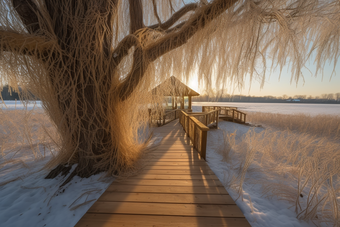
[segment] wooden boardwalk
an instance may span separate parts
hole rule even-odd
[[[205,227],[211,226],[216,227],[220,226],[237,227],[250,226],[240,209],[236,205],[214,173],[210,169],[204,160],[200,160],[195,150],[193,151],[178,120],[176,120],[166,125],[155,129],[154,133],[164,137],[160,145],[150,154],[150,158],[146,166],[139,175],[119,182],[113,182],[94,205],[87,212],[77,224],[76,227],[121,226],[136,226],[140,227],[149,226],[179,226],[192,227],[196,226]]]

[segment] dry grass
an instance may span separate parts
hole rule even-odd
[[[338,140],[340,139],[340,116],[332,115],[323,115],[311,116],[303,114],[297,114],[291,115],[268,113],[263,113],[258,112],[254,113],[248,113],[247,116],[248,121],[252,123],[259,124],[285,130],[290,130],[298,132],[307,133],[313,135],[325,137],[333,139]]]
[[[59,142],[57,133],[55,128],[51,123],[48,117],[42,110],[6,110],[0,109],[0,147],[1,151],[0,156],[0,171],[6,170],[16,165],[27,167],[25,163],[27,161],[37,160],[45,157],[46,152],[51,152],[53,156],[53,152],[58,146]]]
[[[340,183],[339,179],[340,169],[340,144],[337,140],[338,134],[334,135],[330,132],[338,133],[340,121],[336,121],[337,117],[329,117],[325,124],[321,124],[325,117],[306,117],[301,115],[287,116],[280,114],[253,114],[258,118],[252,117],[252,121],[259,119],[258,123],[275,126],[284,130],[270,129],[258,130],[250,130],[241,137],[235,137],[236,133],[224,135],[225,145],[222,154],[225,161],[230,163],[231,167],[234,171],[234,175],[227,180],[229,186],[235,188],[242,197],[244,179],[249,183],[262,185],[263,195],[269,197],[276,197],[291,203],[299,219],[310,220],[316,223],[325,223],[335,226],[340,226]],[[310,125],[313,121],[317,125]]]

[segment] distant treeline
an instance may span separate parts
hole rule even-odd
[[[14,89],[8,87],[10,86],[6,85],[1,88],[1,96],[3,100],[19,100],[20,98],[25,99],[25,97],[20,97],[20,93],[22,90],[19,86],[19,93],[18,91],[14,91]],[[39,100],[38,98],[33,95],[30,92],[28,96],[30,100]]]
[[[340,93],[336,93],[334,94],[323,94],[320,96],[313,97],[313,96],[300,95],[290,96],[284,95],[280,97],[270,96],[253,96],[233,95],[229,95],[229,94],[218,97],[214,97],[207,95],[202,95],[192,98],[192,101],[201,102],[250,102],[273,103],[321,103],[336,104],[340,104]]]

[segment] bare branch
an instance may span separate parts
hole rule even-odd
[[[161,21],[158,14],[157,10],[157,6],[155,0],[152,0],[153,6],[153,8],[154,14],[159,24],[160,25],[161,25]]]
[[[162,24],[157,24],[149,26],[149,28],[154,29],[158,28],[165,30],[169,28],[173,25],[183,16],[190,11],[195,10],[198,6],[198,4],[194,3],[190,4],[189,4],[183,7],[178,11],[172,15],[172,17],[167,20],[167,21]]]
[[[38,8],[32,0],[12,0],[12,3],[14,8],[20,17],[21,20],[30,34],[37,32],[40,28],[37,15],[39,12]]]
[[[180,29],[184,26],[186,22],[183,22],[179,24],[174,27],[169,29],[164,32],[169,33],[176,31]]]
[[[113,63],[115,67],[118,66],[122,59],[127,55],[129,50],[134,46],[138,46],[139,44],[139,42],[137,38],[133,35],[128,35],[123,39],[113,51],[112,53],[113,57]]]
[[[123,101],[127,99],[135,89],[143,77],[148,66],[148,64],[146,60],[145,62],[144,52],[141,46],[137,46],[133,56],[133,63],[132,68],[129,74],[126,78],[120,85],[118,89],[119,95],[120,100]]]
[[[208,5],[202,7],[203,9],[182,27],[182,29],[175,34],[175,35],[171,33],[165,36],[151,45],[147,48],[146,53],[148,60],[153,61],[159,57],[172,50],[181,46],[187,42],[195,33],[206,26],[207,24],[220,15],[226,10],[236,3],[239,0],[216,0]]]
[[[43,37],[34,35],[22,34],[11,31],[8,31],[0,30],[0,47],[1,47],[0,51],[6,51],[15,52],[23,54],[32,54],[36,52],[36,51],[40,51],[42,52],[46,50],[51,49],[56,43],[56,42],[52,40],[48,40]]]
[[[141,0],[129,0],[130,8],[130,33],[132,34],[136,31],[144,27],[143,18],[143,9]]]

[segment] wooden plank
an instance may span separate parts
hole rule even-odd
[[[196,166],[206,166],[206,164],[202,161],[201,160],[197,161],[179,161],[175,162],[171,161],[152,161],[150,160],[145,162],[145,165],[160,166],[189,166],[187,165]],[[168,167],[171,168],[173,167]]]
[[[198,154],[186,153],[170,153],[167,152],[163,153],[154,153],[150,154],[150,158],[165,158],[180,159],[184,159],[182,158],[188,159],[192,159],[197,158]]]
[[[161,169],[168,170],[182,170],[201,171],[212,170],[207,166],[195,166],[183,165],[179,165],[177,166],[147,166],[143,167],[143,170],[150,170],[154,169],[161,170]]]
[[[172,174],[195,175],[202,175],[203,172],[205,176],[206,175],[215,175],[213,171],[209,170],[179,170],[171,170],[170,168],[168,169],[155,169],[143,170],[139,173],[142,174],[146,174],[144,173],[153,174],[160,174],[165,175],[163,174],[168,174],[172,175]]]
[[[187,167],[190,168],[189,163],[195,162],[204,161],[204,159],[200,159],[199,157],[189,157],[184,155],[180,156],[175,154],[173,155],[161,155],[163,154],[155,155],[157,154],[148,156],[149,160],[149,161],[153,162],[157,161],[166,162],[184,162],[188,163]]]
[[[186,186],[195,187],[199,186],[212,187],[223,187],[222,183],[221,182],[217,180],[201,179],[181,180],[162,180],[134,179],[124,179],[126,180],[119,181],[115,181],[111,184],[118,184],[139,185],[146,185],[153,186],[151,185],[158,186]]]
[[[164,152],[179,151],[183,153],[191,153],[193,151],[193,147],[187,147],[185,148],[181,147],[183,148],[179,147],[181,148],[175,147],[154,147],[153,149],[153,153],[158,151],[158,152],[160,151]]]
[[[118,181],[114,181],[99,199],[76,225],[77,226],[158,226],[181,226],[190,227],[199,226],[203,227],[210,226],[250,226],[240,210],[230,196],[216,176],[206,163],[190,145],[190,141],[182,129],[178,121],[174,121],[165,126],[154,129],[154,135],[163,139],[160,143],[149,149],[148,153],[143,157],[145,166],[140,170],[138,175]]]
[[[137,185],[131,185],[115,184],[111,184],[106,191],[109,192],[109,191],[120,192],[127,192],[131,193],[135,192],[140,193],[144,192],[149,193],[161,193],[188,194],[207,194],[211,195],[215,194],[228,195],[228,193],[225,189],[224,187],[208,187],[200,186],[196,187],[186,186],[159,186]]]
[[[110,202],[98,201],[87,211],[93,213],[104,213],[127,214],[132,214],[155,215],[166,215],[189,216],[219,217],[227,218],[230,217],[244,217],[240,209],[235,205],[207,205],[185,204],[154,203],[147,203],[125,202]]]
[[[164,174],[166,175],[157,174],[143,173],[145,174],[140,174],[136,176],[128,178],[131,179],[149,179],[156,180],[160,179],[167,180],[172,180],[176,179],[177,180],[181,180],[186,179],[184,180],[197,179],[204,179],[219,180],[217,176],[213,174],[209,175],[190,174]]]
[[[190,154],[192,152],[197,152],[192,150],[193,149],[189,150],[184,151],[186,150],[175,149],[177,148],[173,149],[160,149],[154,148],[156,149],[152,149],[152,151],[151,156],[152,154],[156,154],[175,153],[173,154],[179,153]]]
[[[127,227],[175,227],[173,226],[180,227],[250,227],[249,223],[243,218],[226,218],[204,217],[192,217],[170,216],[137,215],[111,214],[97,214],[88,213],[77,223],[76,227],[113,227],[111,226],[120,227],[122,226]]]
[[[167,203],[190,204],[215,204],[234,205],[235,203],[232,198],[228,195],[218,195],[196,194],[172,194],[150,193],[136,193],[114,192],[104,192],[98,201],[117,202],[133,202],[156,203]]]

